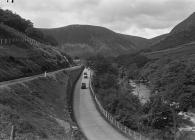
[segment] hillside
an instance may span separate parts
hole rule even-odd
[[[193,13],[186,19],[180,23],[175,27],[173,28],[171,32],[172,34],[181,32],[185,31],[189,31],[195,28],[195,12]]]
[[[15,134],[13,140],[54,140],[69,139],[69,135],[71,134],[74,140],[79,140],[83,137],[78,129],[74,133],[68,133],[70,130],[70,125],[74,125],[76,128],[76,123],[73,118],[71,107],[73,86],[79,77],[83,69],[81,66],[68,68],[72,65],[72,60],[66,53],[62,52],[57,48],[49,44],[55,44],[55,40],[46,36],[41,35],[40,31],[36,30],[31,22],[8,10],[4,10],[0,9],[0,139],[6,140],[10,139],[10,136],[13,126]],[[48,74],[42,74],[46,72]]]
[[[165,39],[168,35],[169,34],[162,34],[164,35],[160,35],[156,37],[149,39],[150,45],[151,46],[156,44]]]
[[[182,57],[195,57],[195,42],[190,43],[186,44],[185,44],[172,48],[162,50],[158,51],[151,52],[145,53],[143,54],[147,57],[151,59],[156,59],[168,57],[170,58],[171,56],[171,58]]]
[[[141,51],[147,49],[149,49],[147,48],[158,43],[163,40],[167,37],[167,34],[160,35],[150,39],[148,39],[136,36],[128,35],[121,34],[121,36],[122,36],[127,39],[130,40],[134,45],[135,43],[136,48]]]
[[[120,34],[121,36],[129,40],[135,45],[138,50],[140,50],[144,49],[150,45],[152,41],[153,43],[153,40],[152,40],[140,37],[130,35]]]
[[[69,135],[70,128],[70,124],[76,125],[74,121],[71,117],[70,111],[71,93],[74,84],[80,75],[82,71],[82,67],[78,67],[75,69],[70,69],[58,71],[54,73],[50,73],[47,77],[40,76],[24,81],[14,82],[8,85],[0,85],[0,139],[5,140],[9,139],[12,126],[13,124],[15,127],[15,140],[52,140],[61,140],[68,139]],[[74,140],[81,140],[79,131],[74,131]]]
[[[14,29],[8,26],[1,24],[0,27],[0,38],[1,42],[0,47],[0,81],[3,81],[17,78],[27,76],[43,73],[45,71],[51,71],[62,68],[69,67],[69,63],[64,59],[65,54],[60,53],[59,51],[52,47],[47,45],[47,46],[27,37],[25,34],[21,33]]]
[[[81,56],[83,57],[92,55],[97,54],[102,54],[106,56],[117,56],[122,54],[131,53],[136,51],[143,47],[141,46],[146,43],[147,45],[147,40],[142,38],[124,35],[116,33],[106,28],[97,26],[85,25],[70,25],[65,27],[50,29],[40,29],[44,34],[49,35],[55,38],[61,46],[61,48],[69,54],[73,56]]]
[[[158,43],[151,46],[150,48],[152,51],[156,51],[165,49],[177,47],[179,45],[180,45],[192,42],[193,41],[195,41],[195,13],[194,13],[182,22],[174,27],[171,32],[167,35],[167,37]]]

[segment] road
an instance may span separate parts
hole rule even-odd
[[[11,85],[19,82],[23,82],[34,79],[40,77],[44,77],[44,75],[45,77],[45,73],[36,75],[33,76],[25,77],[17,79],[6,81],[0,82],[0,87]],[[64,70],[73,70],[78,68],[79,67],[81,66],[74,66],[76,67],[72,67],[59,70],[51,72],[48,72],[46,75],[47,76],[51,75]]]
[[[91,96],[89,88],[89,77],[86,79],[83,78],[83,75],[81,75],[81,76],[77,83],[75,87],[74,96],[74,111],[75,117],[79,126],[81,129],[81,130],[89,140],[128,140],[128,138],[124,136],[114,128],[106,121],[104,119],[97,110]],[[81,82],[85,82],[87,85],[87,89],[81,89]],[[90,71],[86,69],[84,71],[88,73],[88,77],[90,75]]]

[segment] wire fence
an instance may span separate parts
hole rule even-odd
[[[13,35],[17,37],[10,38],[0,39],[1,46],[2,45],[8,45],[15,42],[26,42],[33,46],[39,47],[37,46],[43,45],[43,44],[35,40],[20,32],[16,30],[15,29],[8,26],[2,23],[0,23],[0,28],[2,28]]]
[[[10,45],[14,43],[21,42],[25,42],[29,43],[34,46],[37,46],[39,44],[37,42],[32,40],[26,39],[12,38],[2,38],[4,39],[0,39],[0,45]]]
[[[57,54],[62,56],[62,55],[58,50],[57,52],[56,48],[50,45],[44,44],[37,41],[29,37],[23,33],[20,32],[13,28],[6,25],[1,22],[0,24],[0,28],[1,28],[12,34],[15,37],[9,38],[0,38],[0,45],[10,45],[14,43],[20,42],[27,43],[34,47],[39,48],[41,45],[44,48],[53,48],[51,49],[57,53]],[[71,66],[71,64],[66,56],[63,55],[64,58],[67,63]]]
[[[152,139],[145,137],[147,136],[143,136],[143,135],[132,130],[128,128],[116,120],[110,113],[105,110],[97,98],[94,91],[92,87],[91,81],[88,83],[90,84],[89,87],[91,91],[93,97],[96,105],[97,105],[97,107],[101,114],[105,117],[108,122],[114,126],[129,138],[131,139],[138,140],[150,140]]]

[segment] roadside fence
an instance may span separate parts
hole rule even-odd
[[[96,96],[94,91],[92,87],[91,81],[90,79],[89,86],[89,87],[91,91],[93,97],[96,105],[97,105],[97,107],[101,114],[105,117],[107,121],[118,129],[124,134],[131,139],[133,138],[133,140],[151,140],[151,139],[144,136],[139,133],[136,132],[130,129],[123,125],[114,118],[110,113],[106,111],[100,103]]]
[[[4,39],[0,39],[0,45],[8,45],[18,42],[25,42],[29,43],[34,46],[39,44],[35,41],[33,40],[24,39],[14,38],[2,38]]]
[[[38,48],[38,46],[43,44],[29,37],[23,33],[20,32],[11,27],[8,26],[2,23],[0,23],[0,28],[1,28],[9,32],[18,38],[9,38],[1,39],[0,38],[1,42],[0,41],[1,45],[6,45],[10,44],[14,42],[26,42],[32,45],[33,46],[37,46]]]
[[[10,32],[14,36],[16,37],[10,38],[0,38],[0,45],[9,45],[13,43],[20,42],[25,42],[29,44],[34,47],[38,47],[37,48],[41,46],[42,46],[42,50],[44,48],[50,48],[58,54],[62,56],[62,55],[59,51],[58,52],[54,46],[49,45],[41,43],[29,37],[23,33],[20,32],[13,28],[6,25],[1,22],[0,24],[0,28],[1,28],[7,31],[8,32]],[[66,62],[71,66],[70,62],[69,61],[66,56],[63,56]]]

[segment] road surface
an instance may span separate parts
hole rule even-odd
[[[86,79],[83,78],[83,75],[81,75],[81,76],[77,83],[75,87],[74,96],[74,111],[75,117],[79,126],[81,129],[81,130],[89,140],[129,140],[128,138],[124,136],[114,128],[106,121],[102,118],[100,114],[97,110],[91,96],[89,88],[89,77]],[[85,82],[87,85],[87,89],[81,89],[81,82]],[[86,69],[84,71],[88,73],[88,77],[90,75],[90,71]]]

